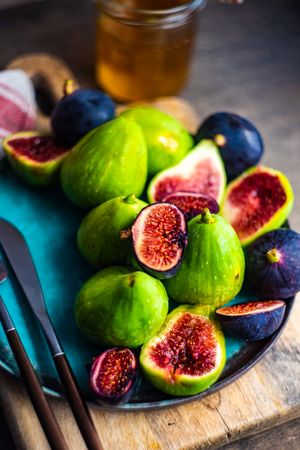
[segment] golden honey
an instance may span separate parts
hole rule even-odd
[[[204,0],[198,0],[193,2],[164,0],[160,1],[148,0],[126,0],[115,2],[97,1],[100,11],[97,20],[97,47],[96,78],[100,86],[117,100],[124,101],[147,99],[159,96],[174,95],[183,87],[186,82],[197,23],[198,12],[204,7]]]

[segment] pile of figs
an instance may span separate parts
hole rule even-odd
[[[300,235],[284,226],[293,205],[293,190],[287,177],[279,171],[259,164],[264,148],[262,137],[254,125],[238,115],[224,112],[213,114],[202,123],[193,137],[177,119],[150,106],[138,106],[127,109],[115,119],[115,105],[105,93],[82,89],[72,92],[67,82],[64,96],[55,109],[52,116],[53,136],[34,132],[13,135],[4,140],[4,148],[13,169],[29,183],[41,186],[60,180],[61,189],[70,201],[88,212],[78,228],[77,243],[80,253],[96,272],[80,289],[75,302],[75,316],[79,329],[88,340],[106,349],[93,360],[90,378],[90,387],[102,402],[116,403],[128,401],[140,376],[144,376],[158,389],[170,395],[183,396],[194,395],[206,389],[219,378],[226,363],[225,334],[247,341],[266,339],[279,329],[285,314],[286,304],[300,289]],[[230,303],[243,288],[248,294],[249,303]],[[169,307],[169,298],[180,305],[174,309]]]

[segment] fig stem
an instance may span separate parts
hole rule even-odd
[[[220,147],[221,147],[225,146],[227,141],[226,142],[226,137],[224,135],[220,134],[216,134],[214,137],[214,142]]]
[[[267,252],[267,258],[268,260],[271,264],[276,263],[280,261],[280,254],[276,248],[273,248]]]
[[[209,224],[215,223],[215,219],[214,218],[211,214],[208,208],[204,208],[202,213],[201,214],[201,221],[199,222]]]
[[[74,90],[74,85],[73,80],[69,79],[66,79],[64,83],[63,90],[64,97],[65,96],[72,94]]]
[[[134,204],[136,202],[136,198],[134,194],[131,194],[127,196],[123,199],[124,204],[125,203],[130,204]]]
[[[123,230],[120,232],[120,236],[121,240],[125,240],[130,238],[131,236],[131,229],[129,228],[130,229]]]

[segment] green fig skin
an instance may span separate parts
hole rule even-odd
[[[186,129],[177,119],[150,106],[142,106],[129,109],[123,112],[121,116],[134,121],[141,127],[144,134],[148,151],[148,172],[151,177],[160,171],[165,169],[178,163],[182,160],[193,146],[193,139]]]
[[[144,137],[141,128],[135,123],[123,117],[119,117],[93,130],[78,142],[64,162],[61,173],[61,183],[63,190],[70,201],[83,208],[91,208],[99,205],[112,198],[134,194],[138,197],[143,191],[147,176],[147,150]]]
[[[77,296],[75,304],[75,318],[79,328],[85,337],[97,344],[103,344],[115,346],[126,346],[132,348],[138,347],[151,338],[158,330],[165,320],[168,310],[168,297],[162,282],[144,273],[128,267],[115,266],[101,270],[87,281],[82,287]]]
[[[189,238],[183,262],[179,270],[174,277],[164,281],[169,296],[179,303],[200,304],[213,305],[215,308],[221,306],[235,297],[241,289],[244,277],[245,265],[244,254],[239,240],[233,228],[220,216],[207,212],[202,215],[197,216],[188,223],[188,234]]]
[[[133,257],[131,247],[130,239],[122,239],[121,232],[130,228],[139,212],[148,204],[138,199],[133,195],[125,197],[117,197],[106,202],[90,211],[83,220],[79,228],[77,236],[77,243],[79,250],[82,255],[94,268],[99,269],[119,264],[128,264]]]
[[[225,339],[218,321],[213,315],[211,307],[204,305],[191,306],[189,305],[182,305],[173,310],[167,317],[165,322],[158,334],[143,345],[140,355],[140,365],[145,376],[156,388],[168,394],[178,396],[187,396],[197,394],[205,390],[214,383],[218,379],[222,372],[226,362],[226,354]],[[215,367],[209,373],[201,375],[195,375],[191,376],[186,374],[179,374],[173,371],[170,372],[163,368],[160,368],[151,358],[151,350],[160,342],[164,343],[164,338],[166,334],[176,322],[176,321],[186,313],[203,317],[213,328],[213,333],[216,341],[217,357],[217,361]]]

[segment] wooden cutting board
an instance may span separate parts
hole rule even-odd
[[[201,401],[167,410],[145,413],[108,413],[92,408],[91,411],[105,450],[131,450],[168,449],[172,450],[183,449],[214,449],[247,436],[300,417],[300,296],[298,296],[288,324],[282,336],[261,362],[237,381],[221,391]],[[0,397],[10,429],[18,450],[45,450],[49,448],[31,404],[20,382],[2,371],[0,378]],[[31,61],[27,57],[13,61],[10,67],[22,67],[34,77],[43,76],[45,84],[52,82],[45,73],[49,70],[53,73],[61,73],[59,85],[63,79],[70,76],[74,77],[64,63],[47,55],[30,55]],[[85,447],[66,401],[52,399],[51,403],[71,450],[83,450]],[[197,121],[193,110],[188,109],[184,116],[189,118],[189,126],[192,131]],[[57,82],[49,88],[55,98],[59,98],[61,92]],[[40,115],[39,123],[41,128],[47,128],[47,118]],[[174,99],[172,99],[173,109],[174,113]]]

